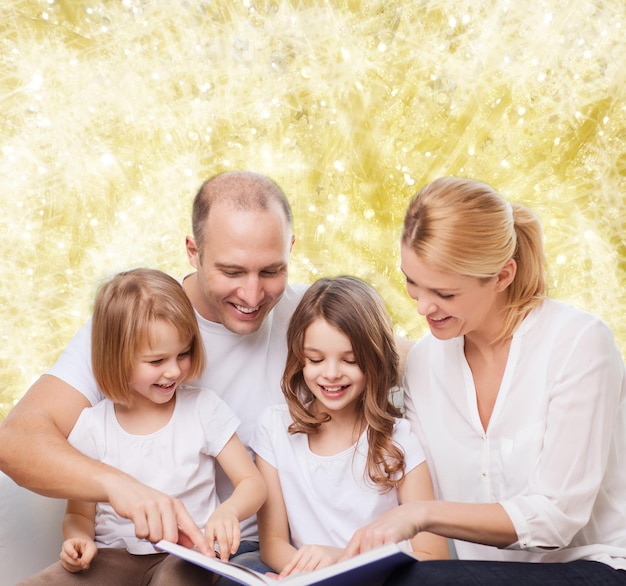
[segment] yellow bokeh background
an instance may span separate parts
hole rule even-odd
[[[404,209],[417,189],[439,175],[463,175],[488,181],[508,197],[534,208],[544,224],[552,296],[599,314],[612,327],[622,354],[626,356],[626,8],[623,0],[430,0],[309,1],[0,0],[0,174],[2,178],[0,318],[0,419],[55,359],[78,327],[88,318],[96,285],[113,272],[135,266],[155,266],[179,277],[189,271],[183,240],[190,229],[190,203],[201,181],[219,171],[247,168],[267,174],[282,186],[293,204],[297,239],[292,258],[291,281],[307,283],[322,275],[350,273],[368,280],[382,292],[398,331],[416,339],[425,329],[405,291],[398,265],[398,237]]]

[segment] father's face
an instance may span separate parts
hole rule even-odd
[[[247,334],[257,331],[270,311],[280,299],[287,284],[288,264],[293,238],[290,227],[281,208],[274,204],[267,210],[236,210],[228,204],[220,202],[212,207],[207,221],[202,256],[194,247],[193,241],[188,242],[189,261],[197,270],[198,297],[193,301],[197,310],[205,319],[222,324],[231,331],[240,334]]]

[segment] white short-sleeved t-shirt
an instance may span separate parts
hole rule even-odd
[[[309,449],[308,436],[302,433],[289,434],[287,430],[292,421],[286,404],[274,406],[265,411],[260,420],[251,445],[256,453],[277,469],[289,521],[292,544],[298,548],[305,544],[315,544],[345,547],[355,531],[399,504],[398,490],[394,489],[384,493],[366,477],[367,437],[365,431],[356,444],[347,450],[332,456],[318,456]],[[412,432],[408,421],[399,419],[394,426],[393,439],[405,454],[407,473],[424,461],[425,457],[419,442]]]
[[[147,485],[181,500],[201,531],[218,504],[215,482],[215,459],[236,431],[239,421],[230,408],[213,392],[207,389],[182,386],[176,390],[176,403],[173,415],[167,425],[155,432],[147,435],[136,435],[126,432],[118,422],[112,401],[105,400],[82,412],[68,439],[73,446],[88,456],[122,470]],[[151,543],[137,539],[132,521],[119,516],[108,503],[98,503],[95,527],[95,541],[99,547],[121,547],[135,554],[147,554],[156,552]]]

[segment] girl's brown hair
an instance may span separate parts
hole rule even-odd
[[[547,289],[543,234],[537,217],[521,204],[510,204],[489,185],[470,179],[448,177],[435,180],[418,192],[408,206],[404,221],[402,243],[412,250],[425,262],[443,271],[488,280],[498,273],[509,259],[514,258],[517,266],[516,275],[507,290],[508,302],[504,318],[504,327],[498,339],[503,340],[510,336],[525,316],[545,298]]]
[[[398,382],[398,366],[399,360],[390,320],[381,297],[373,288],[357,278],[346,276],[319,279],[308,288],[291,318],[287,334],[288,355],[281,386],[293,421],[289,428],[290,433],[315,433],[321,425],[332,418],[328,413],[315,413],[310,409],[314,396],[304,381],[303,368],[305,363],[304,348],[305,333],[310,324],[320,318],[346,335],[350,340],[356,363],[364,374],[365,388],[360,400],[362,420],[358,423],[366,423],[369,448],[367,459],[367,472],[370,479],[385,490],[393,489],[404,476],[405,459],[402,451],[392,440],[395,418],[400,416],[400,412],[390,401],[390,391]]]
[[[181,339],[190,341],[190,352],[191,366],[187,381],[196,378],[203,371],[205,363],[204,348],[193,308],[181,285],[173,278],[160,271],[140,268],[118,274],[99,288],[95,300],[92,321],[91,340],[92,365],[95,380],[104,395],[111,400],[128,406],[132,405],[134,392],[130,387],[136,352],[143,345],[149,343],[151,330],[157,320],[165,321],[176,329]]]

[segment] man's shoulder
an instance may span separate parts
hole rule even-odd
[[[289,284],[286,288],[282,299],[287,299],[296,304],[300,301],[305,292],[309,288],[309,284]]]
[[[259,418],[260,420],[269,421],[283,420],[287,418],[291,419],[290,418],[289,411],[287,404],[283,402],[270,405],[264,409]]]
[[[297,306],[308,287],[308,285],[302,284],[294,284],[296,285],[288,284],[279,302],[275,308],[277,314],[285,315],[289,318]]]
[[[179,386],[176,391],[176,404],[191,410],[193,412],[205,412],[214,410],[221,407],[224,402],[222,398],[211,388],[199,385],[194,382],[190,383],[188,382]]]
[[[286,403],[278,403],[268,406],[263,410],[258,418],[257,423],[258,433],[264,433],[273,438],[282,437],[288,434],[287,429],[292,422],[288,407]]]

